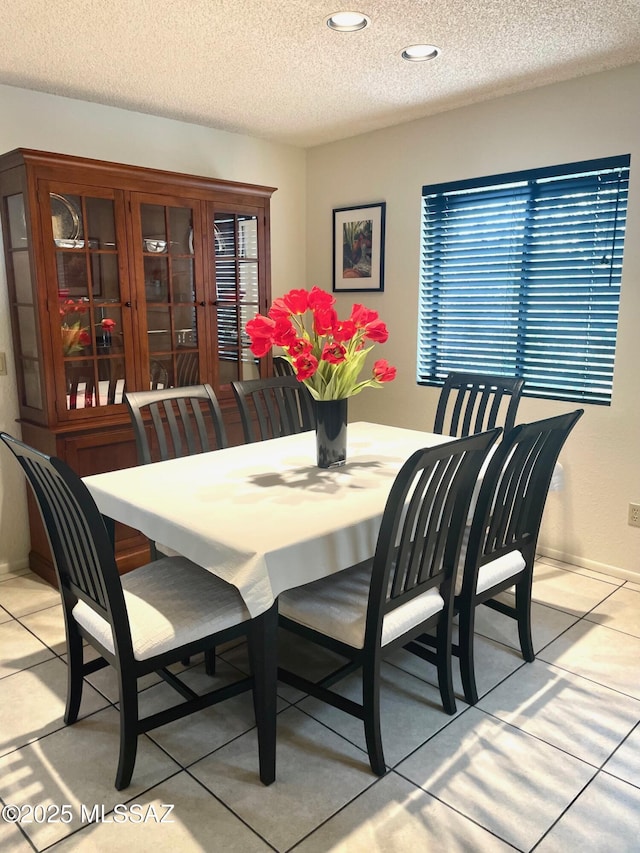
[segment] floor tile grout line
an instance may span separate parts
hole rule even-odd
[[[389,771],[382,777],[373,776],[372,782],[341,806],[334,812],[323,820],[301,838],[297,840],[294,844],[280,853],[291,853],[315,833],[341,813],[347,808],[375,787],[393,771]]]
[[[213,792],[203,781],[199,779],[190,772],[189,768],[184,768],[184,772],[194,781],[199,785],[215,800],[219,803],[255,835],[276,853],[282,853],[274,845],[265,838],[245,820],[242,816],[235,812],[231,806]]]
[[[30,740],[26,741],[7,751],[0,754],[0,758],[4,758],[32,745],[53,735],[70,728],[75,724],[68,724],[64,722],[64,716],[60,720],[60,726],[48,732],[46,732]],[[107,700],[108,704],[100,708],[78,717],[77,723],[91,718],[111,707],[117,713],[120,713],[114,704]]]
[[[122,798],[118,803],[126,805],[135,801],[151,791],[155,788],[180,774],[183,770],[179,768],[166,777],[152,785],[132,795],[128,799]],[[100,825],[100,822],[95,821],[78,827],[71,832],[44,848],[39,849],[37,853],[44,853],[53,849],[62,843],[66,843],[68,839],[79,834],[95,825]],[[105,817],[113,813],[116,804],[105,813]]]
[[[35,853],[39,853],[38,849],[31,840],[23,828],[22,824],[19,820],[13,824],[15,826],[26,841],[33,849]],[[0,796],[0,802],[3,806],[7,806],[6,800]]]
[[[556,568],[567,573],[579,575],[588,579],[611,585],[619,588],[627,582],[627,579],[618,578],[614,576],[595,570],[560,561],[555,561],[563,564],[559,566],[547,561],[554,558],[537,557],[535,561],[536,564],[540,563],[549,568]],[[592,575],[600,575],[596,578]],[[583,574],[588,571],[590,574]]]
[[[569,631],[577,626],[580,622],[584,622],[590,625],[594,625],[614,631],[619,634],[637,639],[640,639],[635,635],[624,632],[607,625],[598,622],[594,622],[586,618],[592,612],[620,588],[617,588],[593,607],[580,616],[574,614],[567,611],[559,611],[555,608],[549,608],[575,617],[575,621],[562,630],[562,631],[534,652],[536,658],[553,643],[562,637]],[[498,644],[512,651],[517,651],[520,655],[522,650],[515,646],[510,645],[480,632],[477,629],[475,633],[485,639]]]
[[[581,678],[590,683],[605,688],[625,697],[636,701],[640,701],[639,697],[602,683],[570,669],[555,662],[548,661],[543,658],[535,657],[541,662],[553,666],[562,671]]]
[[[549,741],[541,736],[522,728],[510,720],[506,720],[487,710],[476,705],[476,709],[497,722],[513,729],[544,744],[549,747],[558,751],[569,757],[586,765],[597,771],[601,769],[604,763],[610,759],[612,753],[604,760],[603,764],[599,765],[573,754],[567,749]]]
[[[519,853],[526,853],[523,849],[516,846],[484,825],[474,818],[463,812],[458,808],[435,794],[431,791],[429,791],[406,776],[396,767],[392,771],[406,782],[414,786],[418,790],[440,803],[449,809],[493,836]]]
[[[614,779],[618,782],[628,785],[636,790],[640,791],[640,785],[634,783],[625,778],[620,777],[610,770],[606,770],[604,766],[600,769],[599,773],[607,777],[607,778]]]
[[[629,730],[625,736],[610,754],[606,761],[603,764],[600,769],[604,770],[606,764],[615,754],[631,736],[635,732],[640,733],[640,720]],[[633,783],[628,783],[640,789],[640,784],[636,785]],[[611,771],[605,771],[612,775]]]
[[[573,806],[584,792],[595,780],[601,771],[597,770],[572,799],[531,848],[530,849],[529,853],[533,853],[539,846],[542,842]]]

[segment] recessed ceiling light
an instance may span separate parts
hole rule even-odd
[[[417,62],[435,59],[440,53],[439,49],[433,45],[423,44],[415,44],[404,49],[401,54],[402,58],[408,61]]]
[[[363,29],[369,25],[370,19],[365,15],[359,12],[349,11],[339,12],[334,13],[326,19],[327,27],[339,32],[353,32]]]

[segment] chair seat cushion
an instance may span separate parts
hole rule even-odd
[[[514,550],[482,566],[479,571],[477,581],[476,592],[480,593],[494,586],[504,580],[518,573],[524,569],[526,565],[524,558],[520,551]]]
[[[293,621],[331,637],[354,648],[364,648],[365,625],[372,568],[371,560],[281,594],[278,601],[279,613]],[[432,588],[388,613],[384,619],[381,642],[384,646],[444,608],[444,602],[437,588]]]
[[[237,589],[203,568],[182,557],[172,557],[158,560],[134,570],[122,576],[122,585],[130,626],[134,656],[138,660],[144,660],[246,621],[250,616]],[[107,621],[83,601],[78,601],[73,610],[73,616],[82,627],[108,650],[115,653],[111,627]]]
[[[517,574],[525,568],[526,563],[520,551],[514,550],[480,567],[476,585],[476,594],[483,592],[504,580]],[[460,595],[462,588],[465,551],[463,547],[455,587],[455,594]],[[466,536],[468,537],[468,528]]]

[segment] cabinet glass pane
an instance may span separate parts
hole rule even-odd
[[[23,405],[38,409],[42,409],[42,395],[38,362],[27,358],[22,358],[22,368],[24,384],[24,394]]]
[[[89,290],[89,280],[87,266],[87,257],[84,251],[76,250],[72,251],[56,251],[56,262],[58,278],[58,290],[60,295],[75,298],[88,298]]]
[[[99,304],[94,310],[93,332],[95,340],[95,351],[98,356],[112,355],[122,355],[124,351],[124,341],[122,331],[123,327],[121,309],[110,305],[103,306]]]
[[[33,296],[31,284],[31,271],[28,250],[19,250],[11,253],[12,260],[16,297],[16,301],[20,304],[33,304]]]
[[[176,303],[195,303],[194,264],[192,258],[173,258],[171,262],[172,301]]]
[[[113,200],[109,199],[87,197],[85,200],[87,220],[87,230],[90,249],[117,249]]]
[[[169,307],[165,305],[153,305],[147,307],[147,322],[149,351],[157,353],[171,351],[171,333],[170,314]]]
[[[236,268],[236,264],[234,260],[216,260],[216,299],[224,301],[235,301],[237,297]]]
[[[27,247],[27,235],[25,213],[24,199],[22,194],[17,194],[12,196],[7,197],[7,205],[9,229],[9,246],[14,249]]]
[[[95,396],[95,403],[102,406],[122,403],[125,386],[125,364],[123,358],[97,358],[98,378],[98,383]]]
[[[215,215],[214,234],[215,254],[220,257],[227,256],[236,257],[236,219],[234,215],[221,213]]]
[[[174,346],[197,346],[198,341],[197,338],[196,309],[191,306],[176,306],[173,312],[174,326]]]
[[[193,239],[192,212],[191,208],[170,207],[169,210],[169,248],[171,254],[193,255]]]
[[[144,263],[145,285],[145,293],[147,302],[151,302],[166,303],[168,299],[168,259],[165,257],[144,257]]]
[[[21,352],[23,356],[34,358],[38,358],[38,344],[36,330],[35,316],[33,307],[27,306],[18,306],[17,311]]]
[[[171,363],[161,359],[151,359],[150,366],[150,390],[160,389],[173,386],[169,379],[171,368]]]
[[[200,384],[199,363],[199,357],[197,349],[190,349],[186,348],[178,351],[175,356],[176,368],[175,374],[176,378],[175,385],[179,387],[197,384]]]
[[[94,371],[94,364],[92,360],[77,360],[65,363],[66,394],[67,410],[73,410],[94,407],[96,403],[96,379]]]
[[[258,267],[257,263],[251,262],[244,262],[239,264],[238,270],[239,274],[239,297],[240,301],[257,305],[259,300],[258,285]]]
[[[61,194],[51,192],[50,200],[53,238],[55,245],[61,248],[83,248],[85,231],[83,224],[81,198],[76,195]]]
[[[90,308],[88,298],[73,299],[61,297],[59,304],[60,330],[63,355],[67,357],[92,354],[93,340],[91,332]]]
[[[108,358],[104,358],[68,361],[65,365],[66,393],[67,410],[84,409],[123,403],[123,395],[125,388],[125,366],[123,358]]]
[[[238,253],[239,257],[257,259],[258,255],[258,237],[257,218],[254,216],[238,216],[238,245],[239,249]]]
[[[91,285],[94,298],[102,302],[120,302],[120,288],[118,266],[118,258],[116,254],[97,252],[92,252],[90,256],[91,264]]]
[[[141,204],[142,240],[142,248],[144,252],[155,254],[167,253],[167,241],[165,211],[165,207],[160,205]]]

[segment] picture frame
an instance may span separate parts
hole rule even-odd
[[[386,202],[333,209],[333,292],[384,292],[384,262]]]

